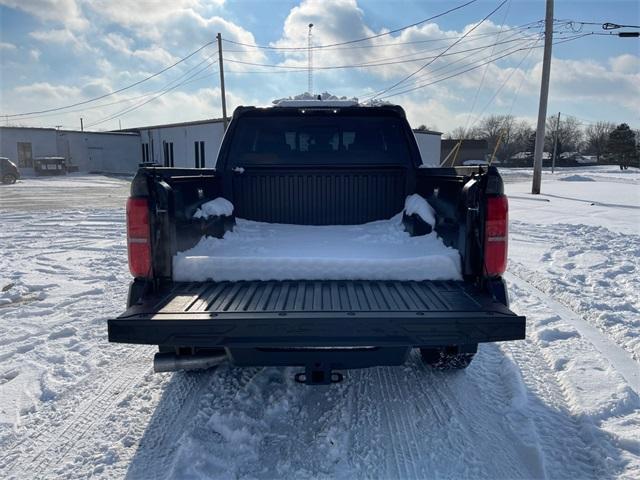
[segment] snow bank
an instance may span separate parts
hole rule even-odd
[[[581,175],[570,175],[568,176],[559,178],[558,180],[560,181],[575,182],[594,182],[596,181],[592,178],[587,176]]]
[[[203,204],[201,206],[194,214],[193,218],[207,218],[213,216],[231,216],[233,212],[234,208],[232,203],[223,197],[219,197]]]
[[[424,221],[433,227],[435,226],[436,221],[435,217],[436,213],[429,203],[424,198],[417,194],[412,194],[406,198],[404,212],[408,215],[417,214]]]
[[[332,226],[313,226],[272,224],[238,219],[233,232],[227,232],[222,239],[205,237],[192,249],[177,254],[173,260],[174,280],[179,281],[300,280],[456,280],[462,279],[459,252],[445,246],[433,231],[430,235],[412,237],[403,230],[400,214],[391,219],[360,225]]]

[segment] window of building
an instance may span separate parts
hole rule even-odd
[[[147,163],[150,161],[149,158],[149,143],[142,143],[142,159],[143,163]]]
[[[195,163],[195,168],[205,168],[205,141],[194,141]]]
[[[29,142],[17,142],[18,158],[18,166],[25,168],[33,168],[32,144]]]
[[[174,167],[174,157],[173,142],[163,142],[164,152],[164,166],[167,167]]]

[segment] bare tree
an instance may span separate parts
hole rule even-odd
[[[483,138],[478,128],[466,128],[459,126],[450,131],[443,136],[447,139],[479,139]]]
[[[523,120],[512,124],[507,142],[500,148],[502,158],[508,159],[517,153],[527,151],[532,136],[535,130],[527,121]]]
[[[581,148],[584,136],[580,121],[574,117],[570,116],[561,117],[559,126],[557,123],[557,116],[552,116],[547,119],[545,131],[545,151],[551,152],[553,150],[554,136],[557,132],[558,138],[558,145],[557,150],[558,154],[564,152],[577,151]]]
[[[425,124],[421,124],[416,128],[414,129],[417,131],[438,131],[436,126],[432,127],[431,127]]]
[[[614,130],[616,127],[614,123],[603,121],[596,122],[598,123],[588,125],[585,131],[587,153],[596,155],[598,163],[600,161],[600,157],[605,153],[610,132]]]

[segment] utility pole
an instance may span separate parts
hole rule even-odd
[[[221,98],[222,106],[223,122],[224,130],[226,131],[228,124],[226,105],[225,83],[224,80],[223,56],[222,49],[222,40],[221,33],[217,33],[217,38],[219,58],[220,86],[221,90]]]
[[[544,52],[538,117],[534,155],[534,164],[533,175],[532,194],[540,194],[543,159],[545,128],[550,74],[553,32],[553,20],[554,0],[546,0],[545,33]]]
[[[312,54],[313,56],[312,47],[312,31],[313,25],[311,22],[308,26],[308,93],[313,97],[313,61]]]
[[[81,132],[85,131],[84,130],[83,123],[83,119],[84,118],[80,117],[80,120]]]
[[[560,118],[561,112],[558,112],[557,118],[554,135],[554,140],[552,158],[552,173],[554,173],[555,169],[556,156],[558,139],[559,133]]]

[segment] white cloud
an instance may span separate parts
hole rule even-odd
[[[25,100],[32,101],[35,97],[46,98],[47,100],[47,104],[51,104],[51,100],[57,101],[62,100],[67,100],[70,98],[77,98],[81,93],[80,87],[61,85],[53,85],[47,82],[38,82],[32,84],[15,87],[14,92],[18,94],[25,95]]]
[[[417,70],[432,60],[466,32],[470,31],[476,24],[468,24],[459,31],[442,30],[436,23],[425,23],[392,35],[385,35],[367,41],[314,51],[314,65],[319,69],[323,66],[354,65],[366,63],[383,64],[361,70],[382,80],[399,79],[400,74],[407,75]],[[309,22],[314,24],[313,31],[314,45],[329,45],[387,33],[388,29],[374,30],[367,25],[362,11],[354,0],[304,0],[300,6],[292,8],[285,21],[282,36],[272,46],[283,47],[306,46]],[[526,37],[507,26],[502,26],[487,20],[441,58],[435,61],[413,79],[432,80],[442,75],[431,75],[456,61],[461,66],[487,56],[491,52],[478,50],[497,41],[506,43],[496,46],[492,52],[497,56],[500,52],[514,50],[532,44],[533,38],[528,38],[532,32],[528,32]],[[285,52],[282,65],[305,67],[307,60],[306,49],[294,52]],[[525,54],[517,52],[511,58],[517,61]],[[468,49],[478,49],[476,53],[470,52],[454,54]],[[354,70],[341,70],[340,73]]]
[[[54,43],[55,44],[68,44],[77,49],[81,49],[85,46],[81,40],[70,30],[66,29],[53,29],[51,30],[35,31],[28,33],[31,37],[41,42],[48,44]]]
[[[75,0],[0,0],[0,4],[15,9],[21,10],[35,17],[44,22],[51,22],[62,25],[73,30],[83,30],[88,26],[88,22],[82,13],[79,3]]]
[[[14,50],[17,48],[14,44],[6,42],[0,42],[0,50]]]
[[[137,58],[151,64],[166,66],[176,62],[177,58],[162,47],[158,45],[152,45],[147,48],[138,49],[132,48],[133,43],[133,39],[125,37],[116,33],[108,33],[103,40],[108,46],[117,52],[121,54]]]
[[[216,33],[221,32],[224,39],[250,44],[257,43],[252,32],[222,16],[221,1],[181,0],[166,2],[151,0],[116,2],[108,0],[38,0],[32,1],[0,0],[32,14],[45,23],[29,36],[43,43],[23,44],[10,38],[12,47],[22,49],[46,68],[61,67],[46,64],[49,47],[69,54],[62,67],[74,73],[68,87],[41,82],[26,86],[15,95],[14,111],[55,107],[105,93],[142,79],[208,42],[214,42]],[[446,131],[465,123],[472,99],[481,83],[482,87],[474,112],[478,113],[496,90],[505,82],[504,88],[487,109],[487,113],[506,113],[521,84],[517,106],[533,104],[539,92],[541,49],[534,51],[520,67],[516,66],[527,52],[517,52],[507,59],[390,99],[404,105],[413,124],[424,123]],[[468,25],[449,31],[434,23],[428,23],[363,43],[314,52],[314,66],[396,62],[408,59],[421,59],[406,63],[394,63],[373,68],[325,70],[316,70],[315,83],[317,91],[328,90],[337,95],[358,96],[390,85],[426,63],[473,26]],[[639,98],[639,56],[626,54],[597,62],[553,59],[551,101],[596,106],[620,105],[619,109],[631,109],[629,98]],[[355,0],[305,0],[290,10],[283,24],[275,26],[276,18],[264,18],[281,35],[272,46],[306,46],[308,23],[314,23],[314,45],[337,43],[387,32],[384,28],[372,28]],[[219,92],[215,89],[192,90],[199,84],[191,84],[175,90],[122,118],[129,125],[189,120],[220,115]],[[276,75],[229,75],[227,84],[230,112],[235,98],[243,104],[267,104],[271,99],[298,93],[306,88],[306,71],[301,73]],[[307,67],[306,49],[285,54],[224,43],[227,71],[260,70],[256,67],[232,63],[231,60]],[[456,73],[492,53],[490,48],[482,51],[463,53],[438,60],[406,82],[402,89],[430,83]],[[516,40],[520,33],[487,20],[451,52],[490,45],[496,41]],[[115,101],[154,91],[207,56],[217,57],[215,43],[175,69],[130,91],[108,98]],[[125,108],[129,102],[85,112],[94,121]],[[34,5],[70,5],[72,10],[56,13],[36,14]],[[493,53],[529,45],[532,40],[524,39],[496,46]],[[21,78],[35,80],[27,72],[15,67]],[[78,113],[62,115],[75,125]],[[210,78],[199,85],[216,85],[218,77]],[[520,111],[521,116],[535,110],[532,106]],[[14,66],[5,60],[3,69]],[[12,48],[0,45],[4,53]],[[354,48],[369,45],[376,48]]]
[[[617,73],[628,74],[636,74],[640,73],[640,57],[634,55],[628,54],[624,54],[609,59],[609,63],[613,71]]]
[[[166,21],[187,10],[194,9],[199,10],[205,5],[204,1],[198,0],[142,0],[118,2],[111,0],[92,0],[87,6],[105,19],[120,26],[134,30],[156,29],[158,24]],[[205,3],[211,4],[222,5],[225,0],[213,0]]]

